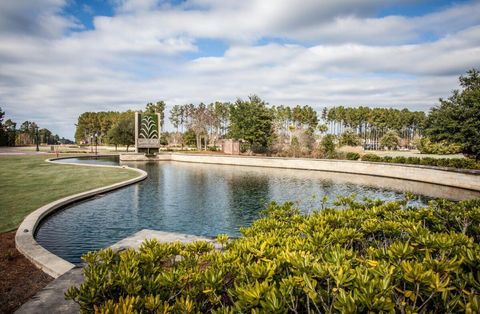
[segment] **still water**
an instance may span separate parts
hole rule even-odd
[[[313,171],[169,162],[155,163],[127,163],[127,165],[148,171],[148,177],[145,181],[71,205],[45,219],[37,231],[36,238],[41,245],[53,253],[73,263],[79,263],[82,253],[108,246],[144,228],[206,236],[214,236],[220,233],[238,236],[240,227],[250,225],[258,216],[260,211],[271,201],[283,202],[293,200],[305,213],[321,207],[323,196],[328,197],[327,204],[332,204],[336,196],[348,196],[355,193],[359,199],[363,197],[391,200],[403,200],[405,191],[420,193],[429,196],[420,196],[409,205],[418,206],[426,203],[430,197],[448,197],[448,192],[458,198],[469,198],[473,196],[459,194],[472,192],[407,181],[366,176]],[[96,160],[74,159],[61,161],[109,164],[118,164],[116,159],[100,158]]]

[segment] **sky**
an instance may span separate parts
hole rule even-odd
[[[458,86],[458,77],[470,69],[480,67],[480,0],[467,1],[419,0],[239,0],[178,0],[172,1],[140,0],[0,0],[0,106],[17,124],[29,119],[64,137],[73,138],[77,116],[86,111],[118,111],[142,109],[149,102],[164,100],[168,107],[178,104],[236,100],[255,93],[272,105],[309,105],[320,111],[324,107],[341,105],[404,108],[425,111],[438,104],[438,97],[448,97]]]

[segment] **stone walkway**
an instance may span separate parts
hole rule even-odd
[[[76,267],[56,279],[39,292],[27,302],[20,307],[15,313],[20,314],[40,314],[47,313],[51,314],[70,313],[79,313],[79,307],[74,301],[65,301],[64,294],[68,288],[74,285],[79,285],[83,280],[82,267]],[[217,249],[221,247],[212,240],[214,239],[185,234],[159,231],[154,230],[144,229],[122,240],[111,246],[114,251],[121,251],[130,248],[138,249],[141,243],[145,240],[154,238],[161,242],[170,242],[179,241],[183,243],[189,243],[197,240],[201,240],[214,243]]]

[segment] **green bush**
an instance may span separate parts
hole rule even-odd
[[[413,157],[395,156],[397,157],[386,156],[382,157],[374,154],[366,154],[361,157],[361,161],[394,163],[433,166],[454,168],[465,169],[480,169],[480,163],[473,159],[467,158],[437,158],[427,157],[421,158],[417,157]]]
[[[246,142],[240,142],[240,151],[241,153],[245,153],[249,151],[250,149],[251,151],[251,147],[250,143]]]
[[[480,164],[473,159],[467,158],[460,159],[462,158],[452,158],[450,159],[446,159],[449,161],[448,166],[449,167],[459,168],[472,169],[476,169],[480,168],[479,165]]]
[[[154,240],[144,242],[138,251],[129,250],[114,254],[110,249],[85,255],[84,283],[67,291],[66,298],[79,303],[82,312],[115,313],[137,312],[142,313],[311,313],[397,312],[402,313],[479,313],[480,306],[480,200],[455,203],[443,200],[430,202],[426,208],[409,208],[406,202],[356,201],[352,198],[342,198],[338,202],[344,209],[327,209],[303,216],[290,202],[280,205],[272,203],[261,218],[250,227],[242,229],[242,237],[229,243],[226,236],[219,236],[218,240],[225,249],[216,251],[210,243],[196,242],[190,244],[160,243]]]
[[[206,148],[210,151],[221,151],[221,147],[217,146],[209,146]]]
[[[415,140],[415,146],[421,153],[426,154],[456,154],[462,152],[462,145],[457,143],[450,143],[443,141],[436,143],[431,142],[429,138],[424,138]]]
[[[383,162],[385,162],[389,163],[393,162],[393,157],[389,156],[384,156],[382,159]]]
[[[389,149],[389,150],[393,149],[397,149],[400,143],[400,139],[396,131],[390,130],[384,135],[380,138],[380,143],[381,147],[385,147]]]
[[[361,140],[359,136],[356,132],[351,129],[348,129],[340,135],[339,140],[339,146],[345,146],[343,145],[354,146],[358,146],[361,144]]]
[[[360,154],[355,152],[348,152],[346,155],[346,159],[349,160],[356,160],[360,159]]]
[[[381,162],[382,161],[382,157],[374,154],[366,154],[361,157],[362,162],[363,161],[377,162]]]
[[[335,135],[329,134],[323,136],[320,142],[319,148],[324,157],[324,158],[333,159],[336,157],[335,144],[335,139],[336,139]]]
[[[421,158],[420,163],[421,165],[436,166],[437,166],[437,160],[436,158],[428,157],[423,157],[425,158]]]
[[[394,156],[391,162],[393,163],[397,163],[404,164],[408,161],[407,160],[404,156],[396,156],[395,158]]]

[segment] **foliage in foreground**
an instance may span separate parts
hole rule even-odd
[[[447,313],[456,312],[479,313],[480,307],[480,200],[460,202],[432,201],[426,208],[409,208],[406,201],[386,203],[375,201],[356,202],[351,198],[344,198],[338,202],[349,209],[325,209],[306,216],[301,214],[290,202],[280,205],[272,203],[261,218],[250,227],[242,230],[242,237],[225,245],[227,236],[219,236],[219,242],[226,246],[222,251],[215,251],[212,244],[201,242],[184,245],[178,243],[162,244],[155,241],[145,241],[139,251],[129,250],[116,254],[109,250],[86,254],[85,282],[79,287],[71,287],[65,295],[80,304],[83,312],[116,313],[134,312],[155,313],[184,313],[203,312],[226,313],[242,312],[261,313],[351,313],[358,312]]]

